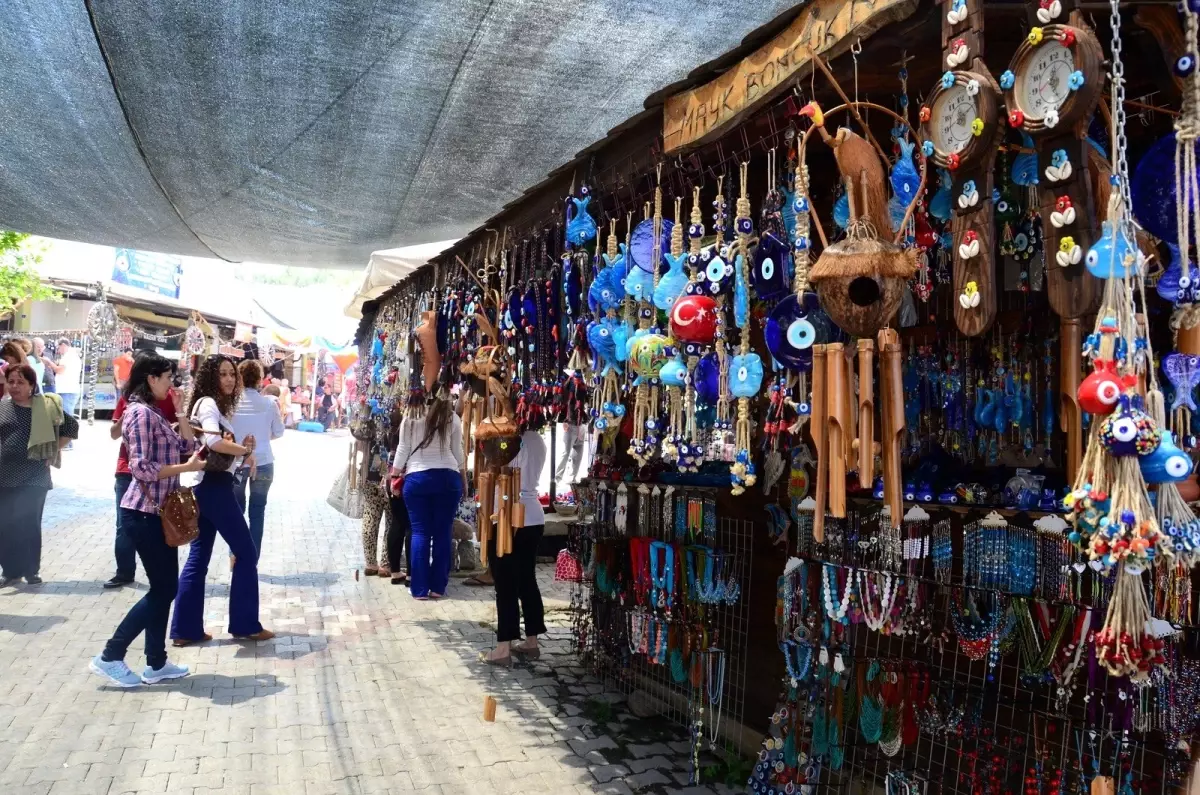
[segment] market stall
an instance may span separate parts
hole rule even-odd
[[[690,738],[696,781],[711,750],[754,752],[753,793],[790,793],[817,786],[953,793],[1169,792],[1186,786],[1200,711],[1200,652],[1192,587],[1198,544],[1195,403],[1200,351],[1196,138],[1200,131],[1197,13],[1190,5],[1041,2],[815,0],[646,102],[648,108],[363,309],[359,409],[365,446],[379,443],[390,407],[417,389],[461,387],[467,394],[481,527],[497,526],[499,553],[517,516],[488,496],[512,488],[502,448],[538,412],[591,436],[597,455],[575,490],[580,510],[570,543],[579,572],[575,632],[579,655],[598,672],[679,721]]]

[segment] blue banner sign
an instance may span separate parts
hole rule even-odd
[[[112,278],[114,282],[131,286],[176,299],[179,299],[182,262],[180,258],[167,255],[150,253],[126,248],[116,248]]]

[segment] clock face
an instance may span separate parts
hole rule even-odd
[[[1070,94],[1069,75],[1076,69],[1071,51],[1060,43],[1051,41],[1042,45],[1026,63],[1021,74],[1018,97],[1022,110],[1027,118],[1041,120],[1049,109],[1058,110]]]
[[[955,154],[961,152],[973,137],[972,124],[978,113],[977,97],[970,96],[965,86],[956,85],[940,94],[932,110],[933,127],[932,131],[934,143],[938,150],[945,154]]]

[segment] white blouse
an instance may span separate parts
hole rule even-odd
[[[193,408],[191,415],[192,424],[197,425],[212,433],[197,434],[202,437],[202,443],[211,450],[212,445],[222,439],[221,432],[235,433],[232,426],[228,420],[220,414],[216,401],[210,397],[200,398]],[[235,457],[227,471],[234,472],[241,462],[241,458]],[[195,483],[199,483],[203,478],[203,472],[197,474]],[[236,443],[240,444],[240,440],[234,439]]]
[[[456,414],[451,413],[451,426],[444,435],[435,435],[426,446],[419,450],[414,451],[425,435],[425,417],[412,418],[406,416],[401,424],[397,449],[392,465],[395,470],[403,470],[410,474],[423,471],[438,469],[461,471],[463,467],[463,431],[461,418]]]

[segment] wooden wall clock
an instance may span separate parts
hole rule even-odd
[[[1031,3],[1032,30],[1015,52],[1008,70],[1001,77],[1010,126],[1033,136],[1038,158],[1039,199],[1044,228],[1048,299],[1054,311],[1062,318],[1079,318],[1095,310],[1101,297],[1102,283],[1088,274],[1083,262],[1096,236],[1096,211],[1088,168],[1087,128],[1103,88],[1103,49],[1078,9],[1076,0],[1041,0]]]
[[[920,111],[924,153],[937,167],[948,169],[953,179],[952,200],[954,215],[951,223],[953,266],[954,312],[956,325],[964,335],[975,336],[987,331],[996,317],[997,295],[993,254],[996,237],[992,205],[993,167],[999,141],[1003,133],[1000,90],[983,61],[983,0],[942,0],[943,76]]]

